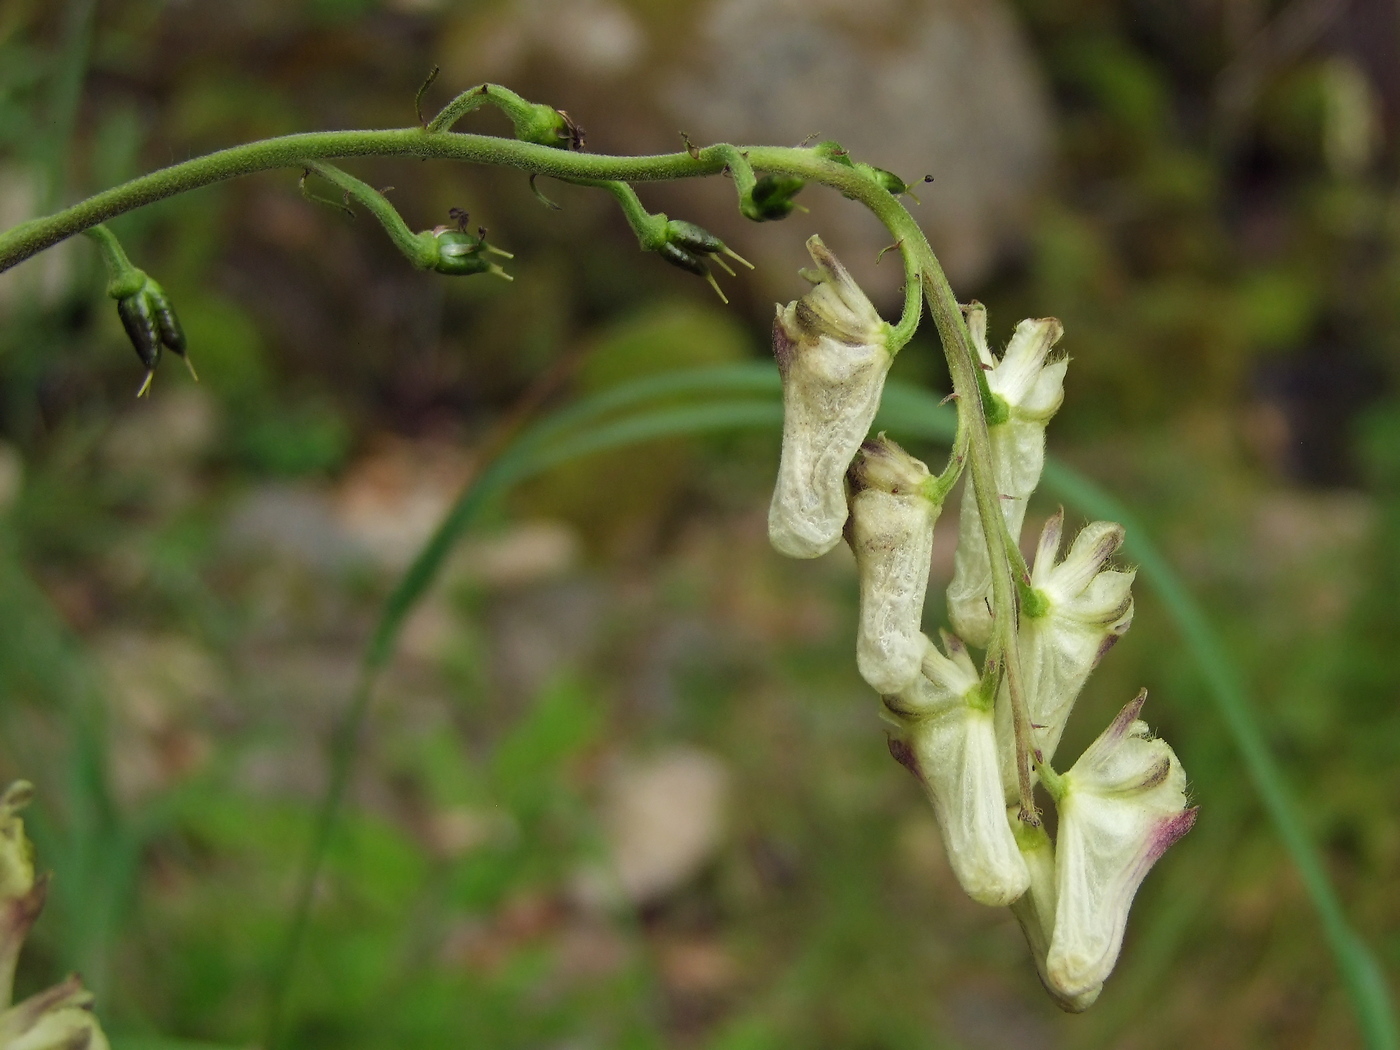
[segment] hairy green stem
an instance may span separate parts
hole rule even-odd
[[[146,274],[132,264],[114,233],[104,225],[99,224],[83,231],[97,246],[109,277],[106,293],[111,299],[122,299],[137,293],[146,282]]]
[[[431,234],[427,239],[410,228],[399,213],[383,194],[366,183],[335,166],[326,162],[308,161],[304,167],[340,188],[374,215],[394,243],[417,269],[430,269],[438,259],[438,251],[431,241]]]
[[[243,145],[174,165],[96,195],[51,216],[30,221],[0,235],[0,272],[68,237],[145,204],[229,178],[284,167],[316,170],[317,162],[332,158],[374,155],[450,159],[507,166],[571,181],[601,183],[616,196],[644,245],[656,218],[645,212],[628,183],[735,172],[736,157],[744,162],[743,182],[756,170],[797,177],[829,186],[870,209],[894,235],[906,268],[906,296],[903,314],[891,334],[895,348],[908,341],[922,316],[921,294],[927,299],[947,357],[967,441],[967,461],[991,559],[995,610],[994,638],[987,659],[1004,673],[1013,710],[1022,820],[1035,823],[1029,768],[1029,725],[1023,700],[1016,644],[1016,590],[1007,548],[1009,540],[996,488],[983,392],[986,385],[957,300],[923,231],[894,196],[859,167],[808,148],[713,146],[653,157],[614,157],[579,153],[543,144],[440,130],[478,103],[469,91],[425,128],[297,134]],[[411,234],[388,202],[361,181],[324,164],[320,172],[371,209],[403,248]],[[521,114],[547,123],[554,111],[520,101]],[[336,784],[332,814],[344,785]]]
[[[566,180],[616,182],[662,180],[720,173],[739,154],[755,170],[796,176],[829,186],[869,208],[894,235],[905,263],[907,281],[920,281],[948,358],[960,412],[968,416],[970,472],[992,562],[995,627],[990,656],[1006,676],[1013,712],[1023,819],[1034,820],[1029,769],[1029,724],[1023,700],[1015,641],[1016,620],[1015,583],[1006,549],[1008,538],[998,503],[982,389],[986,386],[956,297],[922,230],[895,197],[860,170],[808,148],[720,145],[649,157],[615,157],[575,152],[529,142],[414,128],[397,130],[326,132],[291,135],[235,147],[168,167],[94,196],[56,214],[24,224],[0,236],[0,272],[84,228],[153,201],[228,178],[280,167],[302,167],[330,157],[391,155],[462,160],[513,167]],[[896,338],[908,338],[920,315],[910,292]],[[627,210],[636,194],[610,188]]]
[[[1030,775],[1030,723],[1024,697],[1016,640],[1017,618],[1016,580],[1007,551],[1010,540],[997,490],[987,419],[979,387],[980,367],[960,308],[931,250],[928,255],[934,271],[924,270],[924,287],[948,360],[960,414],[967,417],[970,430],[968,457],[970,480],[989,552],[992,575],[993,633],[987,656],[987,667],[996,667],[1005,679],[1011,708],[1015,746],[1020,819],[1028,824],[1038,824]]]

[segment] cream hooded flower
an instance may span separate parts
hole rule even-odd
[[[1012,540],[1018,542],[1028,499],[1038,482],[1044,462],[1045,427],[1062,402],[1066,359],[1048,362],[1048,354],[1064,332],[1059,321],[1052,318],[1022,320],[999,362],[986,344],[986,310],[976,302],[966,308],[967,324],[990,390],[1004,418],[988,422],[998,501]],[[993,616],[990,609],[991,568],[971,477],[966,480],[961,508],[954,574],[947,591],[949,618],[955,632],[969,643],[984,648],[990,639]]]
[[[19,813],[31,800],[34,788],[26,781],[15,781],[0,796],[0,1009],[9,1004],[17,961],[24,940],[43,907],[46,889],[46,878],[36,878],[32,845],[28,839]]]
[[[84,988],[76,975],[70,975],[66,980],[50,988],[35,994],[0,1014],[0,1050],[108,1050],[109,1043],[92,1011],[93,996]]]
[[[1131,625],[1134,609],[1130,589],[1136,572],[1102,568],[1123,543],[1124,529],[1115,522],[1092,522],[1079,533],[1063,561],[1056,562],[1063,530],[1062,510],[1047,521],[1042,531],[1031,573],[1029,594],[1023,602],[1017,640],[1032,746],[1046,764],[1051,761],[1079,692],[1096,664]],[[1009,798],[1016,789],[1014,735],[1009,699],[1004,690],[998,701],[997,730],[1001,745],[1003,780]]]
[[[818,557],[839,541],[848,511],[843,477],[855,453],[870,430],[893,355],[887,346],[890,326],[881,319],[866,296],[818,236],[806,243],[817,268],[802,273],[815,286],[801,299],[778,309],[773,328],[773,347],[784,389],[784,426],[779,473],[769,512],[769,536],[774,547],[785,555],[801,558]]]
[[[1156,860],[1194,825],[1197,809],[1187,807],[1185,775],[1177,756],[1165,741],[1151,737],[1147,725],[1137,718],[1146,697],[1145,691],[1129,704],[1060,779],[1059,826],[1055,857],[1056,889],[1054,926],[1044,966],[1045,979],[1058,998],[1067,1003],[1091,1002],[1116,962],[1122,945],[1129,909],[1137,889]]]
[[[982,693],[978,673],[961,641],[945,633],[946,656],[927,640],[921,675],[898,695],[885,697],[885,702],[902,734],[890,740],[891,752],[920,779],[935,811],[948,859],[960,884],[972,899],[990,906],[1007,906],[1026,891],[1030,877],[1007,819],[999,775],[992,713]]]
[[[1011,910],[1020,925],[1030,948],[1043,986],[1066,1012],[1081,1012],[1094,1003],[1100,991],[1099,985],[1073,996],[1067,996],[1052,983],[1047,972],[1046,963],[1055,921],[1057,898],[1055,848],[1044,827],[1027,825],[1016,818],[1020,807],[1008,807],[1007,814],[1030,875],[1029,891],[1011,904]]]
[[[933,479],[925,465],[882,434],[861,446],[848,472],[851,495],[847,537],[857,562],[860,593],[860,619],[857,640],[858,669],[870,686],[882,694],[896,694],[918,677],[928,640],[922,633],[922,616],[929,575],[934,526],[941,510],[941,500],[930,494]]]

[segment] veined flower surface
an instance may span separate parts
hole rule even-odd
[[[1018,819],[1019,806],[1008,807],[1007,815],[1030,875],[1029,891],[1011,904],[1011,909],[1025,935],[1043,985],[1061,1007],[1068,1012],[1082,1012],[1096,1000],[1100,990],[1099,985],[1072,997],[1066,996],[1050,982],[1047,970],[1047,958],[1055,921],[1057,898],[1055,848],[1043,826],[1029,826]]]
[[[932,477],[925,465],[882,434],[862,445],[849,469],[850,515],[847,536],[857,563],[860,593],[860,618],[857,639],[857,662],[862,677],[880,694],[894,694],[907,687],[919,674],[928,640],[920,629],[927,588],[935,523],[942,505],[927,494]]]
[[[1187,807],[1184,770],[1172,749],[1164,741],[1151,737],[1147,725],[1137,718],[1146,696],[1145,690],[1126,707],[1062,777],[1056,850],[1056,894],[1054,927],[1044,969],[1047,983],[1064,1002],[1091,1000],[1111,971],[1120,952],[1130,906],[1137,889],[1156,860],[1193,826],[1198,810]]]
[[[990,389],[1003,418],[988,423],[997,496],[1011,539],[1018,542],[1028,499],[1038,483],[1044,461],[1045,427],[1062,402],[1066,360],[1048,361],[1051,349],[1064,332],[1059,320],[1051,318],[1021,320],[999,362],[987,345],[985,308],[975,302],[966,308],[967,325]],[[990,640],[993,618],[989,603],[991,591],[991,566],[971,476],[965,481],[953,578],[947,590],[949,619],[956,633],[972,645],[986,646]]]
[[[65,981],[30,997],[0,1013],[0,1050],[108,1050],[109,1043],[91,1009],[93,998],[83,987],[76,975],[70,975]]]
[[[1063,531],[1063,510],[1047,520],[1041,534],[1031,573],[1029,600],[1024,603],[1017,635],[1024,695],[1031,728],[1031,746],[1047,764],[1052,759],[1076,699],[1094,666],[1131,625],[1134,609],[1130,589],[1136,572],[1103,568],[1123,542],[1124,529],[1115,522],[1091,522],[1076,537],[1063,561],[1056,562]],[[1017,785],[1012,717],[1006,689],[998,699],[997,728],[1001,749],[1003,783],[1010,798]]]
[[[981,695],[980,681],[975,667],[960,640],[944,634],[947,656],[927,641],[921,674],[901,693],[884,699],[902,735],[891,740],[891,751],[919,777],[934,808],[948,860],[961,886],[975,901],[992,906],[1006,906],[1026,892],[1030,877],[1006,816],[998,768],[992,713]]]
[[[844,477],[853,456],[870,430],[893,356],[888,347],[889,327],[835,256],[814,236],[806,243],[816,268],[802,273],[815,286],[799,300],[778,308],[773,330],[773,348],[784,386],[784,425],[779,473],[769,512],[769,537],[776,550],[791,557],[818,557],[838,543],[848,513]]]
[[[23,781],[15,781],[0,796],[0,1009],[9,1004],[17,961],[26,936],[40,913],[45,899],[46,879],[36,879],[32,846],[26,834],[20,812],[29,802],[33,793],[32,785]]]

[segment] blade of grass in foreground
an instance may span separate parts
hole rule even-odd
[[[360,679],[332,748],[332,778],[321,807],[288,938],[273,987],[266,1046],[277,1046],[284,991],[293,973],[320,868],[339,813],[358,738],[375,681],[391,657],[404,621],[435,579],[449,553],[484,506],[514,484],[541,471],[593,453],[663,437],[751,427],[776,427],[782,422],[775,368],[757,364],[690,370],[651,377],[610,389],[545,419],[523,433],[466,488],[387,600],[364,657]],[[1301,822],[1282,771],[1270,752],[1236,669],[1217,640],[1202,609],[1136,519],[1096,484],[1051,459],[1045,466],[1044,485],[1085,516],[1120,521],[1128,530],[1127,550],[1177,626],[1269,816],[1301,876],[1334,955],[1367,1046],[1373,1050],[1400,1049],[1385,976],[1363,940],[1351,929],[1317,852]],[[923,390],[893,382],[888,384],[876,426],[925,440],[950,441],[954,431],[954,411]],[[649,407],[649,403],[703,395],[710,399]]]

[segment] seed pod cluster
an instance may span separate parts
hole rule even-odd
[[[144,273],[136,271],[140,281],[137,290],[117,299],[117,311],[124,329],[147,373],[137,396],[143,395],[148,391],[155,370],[160,362],[163,349],[167,349],[183,359],[193,375],[193,368],[187,355],[187,341],[171,301],[159,284]]]

